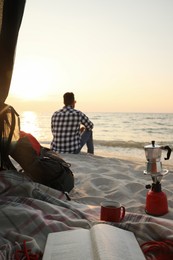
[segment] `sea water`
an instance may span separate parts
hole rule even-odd
[[[158,145],[168,145],[173,149],[173,113],[102,113],[94,112],[92,113],[86,113],[86,114],[94,124],[94,138],[95,154],[100,156],[134,160],[146,161],[144,146],[150,144],[153,139]],[[21,130],[28,132],[35,136],[43,146],[49,147],[52,139],[51,128],[51,113],[42,113],[30,111],[25,111],[20,114],[21,122]],[[168,163],[173,165],[173,154]],[[163,161],[166,156],[166,151],[163,151]],[[86,149],[84,146],[83,150],[85,153]]]

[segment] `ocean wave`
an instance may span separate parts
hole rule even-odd
[[[118,140],[94,140],[94,144],[100,146],[111,147],[116,148],[114,147],[125,148],[130,148],[143,149],[144,147],[145,146],[151,144],[148,142],[149,143],[143,142],[128,141]],[[159,144],[157,145],[164,146],[168,145],[173,147],[173,143],[172,141],[167,143],[163,142],[159,142]]]

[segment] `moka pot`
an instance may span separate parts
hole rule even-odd
[[[163,150],[167,150],[167,156],[163,159],[168,160],[170,157],[172,149],[168,146],[160,146],[155,144],[155,141],[152,141],[150,145],[148,145],[144,146],[145,153],[147,161],[147,168],[144,172],[144,174],[149,174],[154,177],[154,176],[158,176],[158,177],[162,175],[162,176],[168,173],[168,171],[167,170],[163,170],[162,167],[161,157],[162,153]]]
[[[161,183],[160,183],[163,176],[168,173],[168,170],[163,170],[161,160],[162,150],[167,150],[167,155],[164,160],[168,160],[170,157],[172,149],[168,146],[163,146],[155,145],[155,141],[152,141],[151,144],[144,147],[147,160],[147,168],[144,172],[144,174],[149,175],[151,175],[151,177],[153,181],[152,185],[146,185],[146,188],[149,189],[149,190],[146,197],[146,205],[145,209],[146,213],[155,216],[161,216],[167,213],[168,211],[168,205],[167,198],[166,194],[162,191],[161,187]]]

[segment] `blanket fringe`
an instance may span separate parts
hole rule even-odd
[[[15,253],[15,260],[37,260],[41,259],[42,255],[43,254],[32,254],[31,249],[27,249],[26,242],[26,240],[24,240],[23,243],[23,250],[16,250]]]
[[[166,240],[162,241],[150,241],[142,244],[141,247],[142,250],[147,260],[172,260],[173,258],[173,241],[169,240]]]

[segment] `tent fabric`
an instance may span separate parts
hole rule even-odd
[[[9,92],[12,75],[13,67],[14,64],[15,52],[18,36],[19,31],[23,16],[25,5],[26,0],[0,0],[0,106],[4,103],[7,97]]]
[[[7,97],[9,92],[12,75],[15,56],[15,52],[18,36],[19,31],[23,16],[25,4],[25,0],[0,0],[0,170],[6,169],[13,169],[14,167],[10,160],[8,155],[9,153],[10,142],[15,134],[15,129],[17,125],[15,120],[16,116],[13,108],[5,104],[5,101]]]

